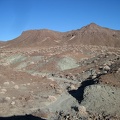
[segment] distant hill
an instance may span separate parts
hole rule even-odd
[[[68,32],[67,34],[66,32],[66,36],[65,39],[67,40],[68,44],[80,44],[93,45],[109,46],[114,47],[120,47],[120,31],[113,30],[106,28],[101,27],[95,24],[96,23],[92,23],[86,26],[81,28],[81,29]]]
[[[0,47],[4,46],[6,43],[7,42],[1,41],[0,42]]]
[[[92,23],[88,25],[81,28],[81,29],[69,31],[70,32],[58,32],[46,29],[38,30],[30,30],[23,32],[20,36],[15,39],[11,40],[7,42],[6,43],[6,47],[43,47],[59,45],[70,44],[79,44],[92,45],[114,47],[120,47],[120,31],[118,30],[114,30],[107,28],[102,27],[94,23]]]

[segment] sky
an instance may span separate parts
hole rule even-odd
[[[72,30],[79,29],[84,26],[85,26],[93,22],[101,26],[102,26],[117,30],[120,30],[120,0],[0,0],[0,39],[1,41],[5,41],[13,39],[21,35],[22,32],[27,30],[36,29],[48,29],[57,31],[64,32]]]

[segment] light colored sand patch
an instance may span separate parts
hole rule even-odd
[[[0,63],[2,65],[7,66],[5,65],[15,64],[19,62],[21,62],[25,60],[27,58],[23,55],[13,55],[2,59]]]
[[[65,57],[61,59],[60,60],[57,64],[58,68],[61,70],[65,70],[74,68],[79,67],[79,66],[76,61],[76,60],[70,57]]]

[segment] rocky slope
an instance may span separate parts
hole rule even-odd
[[[119,103],[120,95],[120,56],[119,31],[116,31],[101,27],[93,23],[79,30],[62,33],[52,31],[48,30],[35,30],[23,32],[21,36],[11,41],[6,42],[5,44],[0,47],[0,114],[1,119],[16,120],[20,119],[51,120],[94,120],[120,120],[120,101]]]
[[[75,37],[73,38],[74,37],[70,38],[69,39],[68,43],[70,43],[70,44],[74,42],[76,44],[80,44],[80,43],[88,45],[96,45],[107,46],[116,47],[120,47],[119,44],[120,46],[120,31],[117,31],[102,27],[99,26],[93,23],[90,24],[84,27],[79,30],[74,31],[69,33],[70,34],[66,36],[68,36],[71,35]]]
[[[31,30],[23,32],[19,37],[13,40],[7,42],[6,44],[6,48],[15,47],[44,47],[60,45],[68,44],[72,45],[71,44],[79,45],[77,44],[92,45],[98,45],[112,47],[120,47],[120,31],[116,30],[114,30],[106,28],[100,26],[95,24],[96,23],[92,23],[82,28],[77,30],[73,30],[68,32],[58,32],[50,30],[45,29],[39,30]]]

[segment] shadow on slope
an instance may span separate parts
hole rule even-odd
[[[24,116],[18,116],[4,117],[0,117],[0,120],[46,120],[38,117],[36,117],[32,115],[26,115]]]
[[[89,79],[87,80],[82,82],[80,87],[76,90],[73,90],[69,91],[69,95],[70,94],[77,100],[78,100],[79,103],[81,103],[81,102],[84,98],[83,94],[84,96],[84,90],[87,86],[91,85],[96,84],[96,81],[92,80],[94,79]]]

